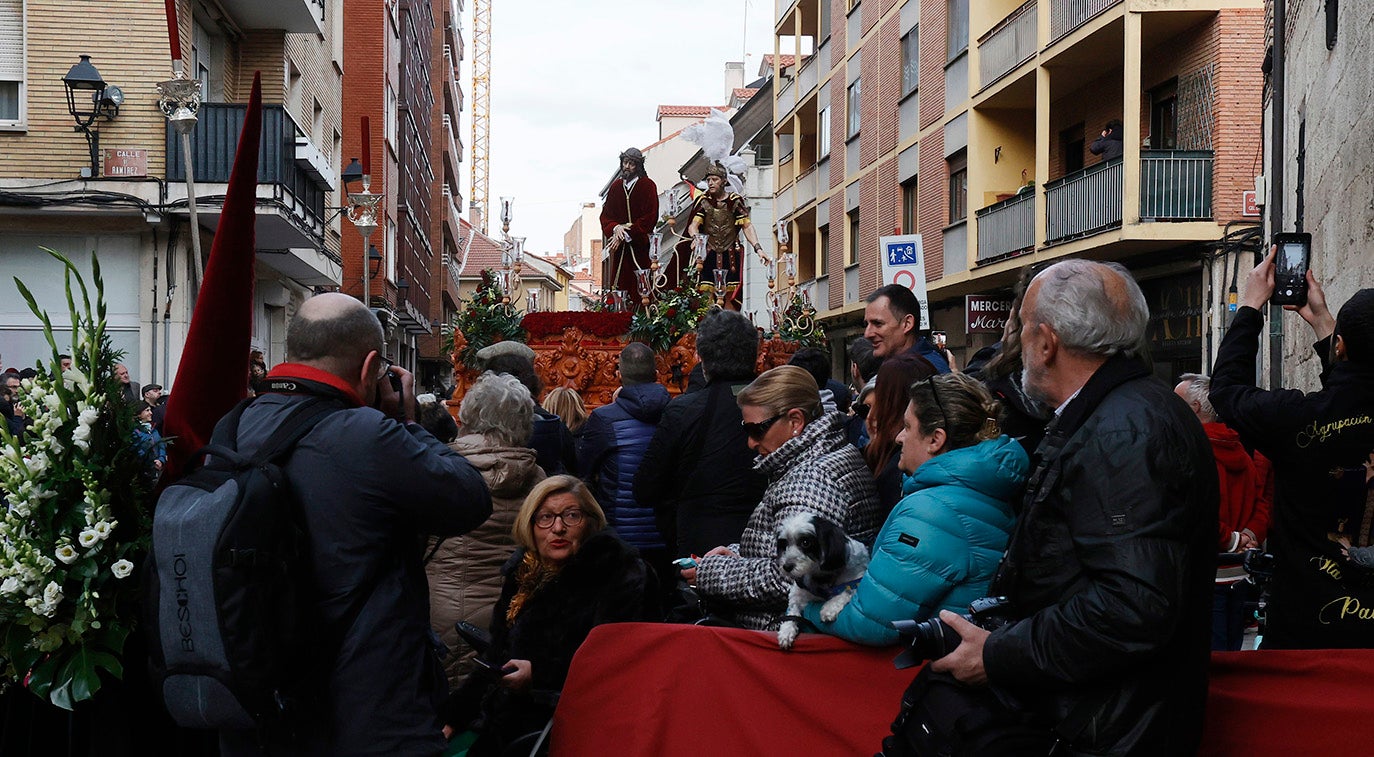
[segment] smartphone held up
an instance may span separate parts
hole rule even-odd
[[[1270,302],[1275,305],[1301,307],[1306,304],[1308,289],[1306,275],[1310,266],[1312,237],[1309,233],[1282,232],[1274,236],[1273,243],[1276,249],[1275,264],[1275,286]]]

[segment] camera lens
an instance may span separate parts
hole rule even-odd
[[[913,655],[924,660],[934,660],[945,656],[959,645],[961,638],[957,632],[937,617],[933,617],[902,631],[911,637],[910,650]]]

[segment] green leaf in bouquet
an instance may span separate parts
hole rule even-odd
[[[56,655],[50,655],[32,669],[28,675],[28,689],[41,698],[48,698],[56,682],[56,675],[63,663],[63,659]],[[17,666],[16,670],[23,670]]]

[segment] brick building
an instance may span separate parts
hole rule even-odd
[[[316,288],[338,285],[340,273],[340,223],[327,209],[338,204],[342,22],[339,5],[315,0],[284,0],[270,6],[246,0],[178,0],[179,37],[185,69],[201,82],[204,100],[192,139],[191,158],[197,189],[199,229],[189,225],[185,161],[180,144],[157,107],[156,83],[172,76],[164,4],[155,0],[120,2],[94,0],[76,5],[45,0],[0,0],[0,254],[6,283],[15,275],[26,282],[63,328],[62,280],[38,246],[55,247],[89,272],[91,253],[98,253],[106,282],[110,332],[137,381],[173,386],[197,285],[189,235],[199,234],[205,254],[209,253],[254,71],[261,71],[265,105],[256,226],[258,258],[253,341],[271,364],[284,358],[284,328],[295,307]],[[94,124],[100,140],[93,165],[84,136],[73,131],[63,79],[80,55],[89,55],[104,81],[121,89],[123,102]],[[48,352],[38,325],[11,284],[0,284],[0,337],[7,363],[29,365]]]
[[[831,333],[838,363],[846,340],[862,332],[863,298],[879,285],[878,238],[898,231],[921,234],[933,329],[949,332],[949,346],[961,360],[1000,335],[967,333],[965,295],[1008,296],[1022,265],[1069,256],[1121,261],[1137,275],[1151,305],[1151,351],[1161,376],[1203,368],[1224,321],[1225,291],[1214,284],[1228,266],[1215,254],[1226,233],[1260,219],[1244,215],[1242,193],[1253,188],[1259,164],[1264,13],[1261,1],[1079,0],[780,0],[776,18],[776,57],[777,216],[789,222],[800,274]],[[1124,122],[1124,155],[1107,162],[1087,150],[1109,119]]]

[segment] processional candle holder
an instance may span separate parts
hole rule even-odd
[[[539,312],[539,289],[527,289],[526,300],[528,308],[528,312]]]
[[[636,282],[642,305],[647,307],[649,303],[652,290],[653,273],[650,269],[643,268],[635,270]]]
[[[716,290],[717,300],[717,305],[724,306],[725,290],[728,283],[729,270],[722,268],[713,269],[714,286]]]
[[[706,234],[696,234],[692,241],[692,259],[699,277],[704,267],[704,263],[708,253],[708,240]]]

